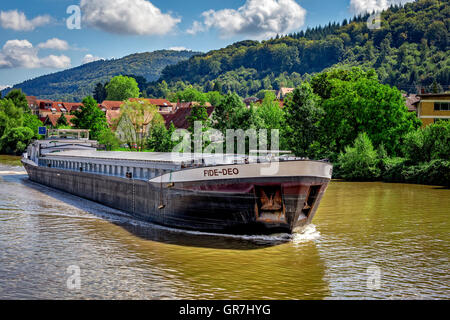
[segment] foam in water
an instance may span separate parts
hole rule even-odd
[[[295,244],[298,244],[319,239],[320,237],[320,233],[321,232],[317,231],[315,224],[310,224],[305,227],[301,230],[300,230],[293,234],[292,242]]]

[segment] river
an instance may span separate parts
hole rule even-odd
[[[251,236],[221,236],[181,231],[133,221],[127,214],[29,181],[17,158],[0,156],[0,299],[450,299],[449,259],[450,245],[449,238],[450,190],[439,187],[416,185],[377,183],[354,183],[334,181],[330,184],[312,225],[295,235]]]

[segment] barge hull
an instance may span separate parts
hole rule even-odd
[[[30,180],[57,189],[130,213],[136,219],[166,226],[191,230],[209,232],[243,234],[268,234],[282,232],[292,233],[294,229],[308,224],[312,221],[330,179],[307,176],[270,178],[266,177],[228,179],[208,181],[191,181],[172,183],[148,181],[43,167],[23,162],[24,166],[28,173]],[[281,207],[277,210],[275,198],[280,198]]]

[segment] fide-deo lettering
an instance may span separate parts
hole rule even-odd
[[[235,168],[224,168],[220,169],[214,169],[204,170],[204,177],[213,177],[230,176],[234,176],[239,175],[239,169]]]

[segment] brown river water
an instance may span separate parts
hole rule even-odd
[[[125,213],[55,190],[28,181],[26,173],[16,158],[0,156],[0,299],[450,299],[449,257],[450,253],[450,190],[439,187],[402,184],[331,182],[312,225],[293,235],[281,234],[269,236],[221,236],[176,230],[134,221]],[[78,281],[73,282],[74,269],[79,271]]]

